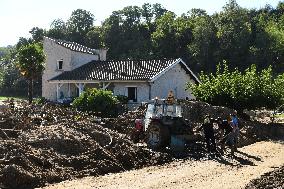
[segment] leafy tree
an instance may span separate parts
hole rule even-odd
[[[17,56],[17,66],[22,76],[28,80],[28,95],[29,103],[32,103],[33,91],[33,83],[36,78],[40,77],[42,72],[44,68],[43,62],[45,61],[45,57],[43,52],[42,45],[37,43],[32,43],[34,44],[29,44],[20,48],[18,51]]]
[[[109,58],[114,59],[120,59],[133,58],[131,59],[151,58],[152,50],[151,37],[151,33],[154,29],[155,26],[152,22],[154,16],[153,9],[150,4],[143,4],[142,8],[135,6],[128,6],[123,9],[118,11],[114,11],[110,17],[105,20],[102,26],[103,36],[103,41],[105,42],[105,46],[109,48],[108,54]]]
[[[197,85],[190,83],[188,84],[193,93],[197,99],[210,103],[214,105],[221,105],[230,107],[241,111],[244,109],[252,109],[264,107],[271,108],[275,108],[283,104],[284,90],[284,85],[283,74],[275,78],[273,77],[272,68],[270,67],[264,69],[260,72],[258,72],[255,65],[252,65],[243,72],[243,73],[236,69],[234,71],[230,71],[227,65],[225,64],[222,66],[218,64],[216,74],[206,74],[202,73],[200,77],[201,84]]]
[[[42,41],[44,36],[46,33],[46,31],[44,29],[36,27],[34,27],[30,30],[30,34],[32,35],[33,42],[36,42],[37,43]]]
[[[218,44],[218,40],[216,36],[217,30],[212,18],[207,15],[205,11],[195,9],[190,12],[190,16],[189,18],[191,21],[193,25],[193,29],[192,34],[193,34],[193,38],[192,42],[188,44],[188,49],[191,59],[191,67],[195,68],[197,70],[204,70],[209,73],[214,71],[216,66],[216,62],[218,62],[217,56]]]
[[[23,46],[25,46],[31,43],[32,43],[32,39],[30,38],[28,38],[20,37],[19,40],[16,45],[16,49],[18,50]]]
[[[280,21],[277,23],[272,21],[268,23],[268,24],[265,29],[266,33],[267,32],[269,40],[270,40],[270,52],[272,55],[272,59],[270,62],[276,69],[283,70],[284,68],[284,23],[283,25],[284,20],[284,16],[282,16],[281,18],[280,16]]]
[[[53,38],[57,39],[61,39],[63,40],[67,38],[67,27],[65,22],[61,19],[56,19],[51,23],[50,28],[47,32],[47,36]]]
[[[94,20],[94,15],[88,11],[82,9],[78,9],[74,11],[73,11],[70,18],[68,19],[67,23],[67,27],[68,39],[72,41],[77,42],[84,45],[86,44],[85,36],[89,31],[92,28]]]
[[[158,56],[164,58],[164,57],[168,58],[177,57],[183,57],[186,51],[187,47],[187,45],[191,42],[192,38],[192,26],[191,24],[186,18],[182,17],[176,18],[175,14],[171,12],[167,12],[162,16],[156,20],[156,31],[152,33],[152,40],[154,48],[154,53]]]
[[[25,86],[25,82],[21,77],[18,70],[13,62],[15,58],[15,47],[9,46],[2,49],[5,49],[2,51],[3,53],[0,59],[0,93],[1,95],[10,96],[23,96],[24,89],[25,90],[26,90]]]
[[[86,45],[91,48],[98,49],[103,47],[104,45],[102,33],[102,29],[103,28],[99,27],[96,26],[91,29],[90,30],[86,35],[87,40]]]
[[[226,60],[235,67],[244,68],[246,63],[246,58],[248,55],[250,43],[251,26],[249,21],[249,17],[248,10],[242,8],[237,4],[235,0],[230,0],[224,7],[222,12],[216,15],[216,20],[215,18],[217,29],[217,35],[219,42],[220,47],[220,51],[219,55],[221,56],[221,60]]]
[[[156,3],[152,5],[153,13],[154,14],[156,19],[160,18],[162,16],[167,12],[168,12],[168,10],[164,8],[161,4],[157,3]]]

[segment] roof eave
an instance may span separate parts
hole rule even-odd
[[[151,78],[150,77],[150,82],[154,82],[156,80],[164,74],[170,69],[178,63],[180,59],[177,59],[176,61],[161,71],[157,74],[155,75]]]
[[[186,64],[180,57],[179,59],[186,68],[191,74],[198,83],[202,83],[201,82],[198,78],[193,72]]]
[[[125,83],[132,82],[130,83],[134,82],[138,82],[145,83],[149,81],[147,80],[50,80],[47,82],[52,83],[97,83],[108,82]]]
[[[153,82],[166,73],[166,72],[177,64],[181,62],[190,73],[193,78],[194,76],[194,80],[198,82],[196,83],[201,83],[199,79],[198,78],[186,64],[180,57],[179,59],[178,59],[173,63],[157,74],[150,79],[150,82]]]

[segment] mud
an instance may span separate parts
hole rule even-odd
[[[0,187],[13,188],[22,188],[43,186],[49,183],[55,183],[65,180],[89,176],[96,176],[114,172],[121,172],[127,170],[140,168],[152,165],[160,165],[173,160],[176,156],[167,151],[163,152],[155,152],[145,147],[145,145],[138,145],[129,140],[129,133],[133,130],[135,118],[143,118],[145,111],[145,107],[140,107],[138,110],[126,113],[116,118],[101,118],[94,115],[90,112],[85,113],[77,111],[69,107],[65,107],[55,104],[49,103],[42,106],[36,105],[29,105],[24,102],[19,102],[14,109],[10,109],[0,114]],[[271,138],[280,135],[279,128],[284,128],[283,125],[275,126],[250,121],[240,118],[241,133],[239,146],[244,146],[262,140]],[[190,121],[195,130],[200,125],[204,115],[209,114],[215,118],[220,117],[227,117],[233,110],[223,107],[215,107],[205,103],[186,101],[183,104],[185,118],[190,120]],[[191,157],[198,159],[204,157],[204,147],[202,133],[195,133],[199,136],[187,146],[187,150],[186,157]]]
[[[47,104],[42,107],[38,106],[30,106],[23,104],[15,110],[0,115],[0,126],[2,132],[0,142],[0,183],[5,187],[12,188],[41,186],[50,183],[92,175],[93,176],[101,175],[112,172],[117,172],[144,167],[145,166],[161,164],[171,161],[172,157],[168,154],[159,152],[153,152],[147,148],[138,146],[127,139],[126,135],[118,132],[106,123],[99,122],[100,118],[76,111],[70,108],[65,108],[55,104]]]

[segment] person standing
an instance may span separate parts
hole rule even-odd
[[[214,120],[212,117],[211,119],[209,115],[206,115],[204,121],[204,122],[201,127],[201,129],[202,127],[204,132],[206,144],[207,150],[208,152],[212,152],[216,151],[216,145],[214,131],[213,126]]]
[[[231,113],[231,117],[232,121],[230,123],[232,127],[233,131],[232,130],[233,134],[233,144],[236,152],[237,149],[237,145],[239,136],[240,129],[239,128],[239,121],[237,116],[237,112],[235,111],[232,115]]]
[[[232,134],[233,129],[231,125],[228,121],[227,119],[222,120],[220,117],[220,120],[218,122],[219,129],[221,130],[221,139],[220,141],[222,153],[225,149],[225,145],[227,145],[231,147],[233,143],[232,140],[233,132]]]

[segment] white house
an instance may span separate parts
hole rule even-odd
[[[78,96],[84,89],[93,87],[112,90],[115,95],[126,95],[130,101],[137,102],[147,101],[155,97],[166,98],[171,89],[174,93],[175,97],[180,99],[188,97],[190,99],[195,98],[189,91],[185,90],[187,82],[199,83],[199,80],[182,59],[141,60],[126,60],[122,61],[106,60],[107,49],[102,49],[98,50],[89,48],[76,43],[57,40],[45,37],[44,40],[44,50],[46,57],[45,69],[42,78],[42,96],[50,100],[55,101],[64,98]]]

